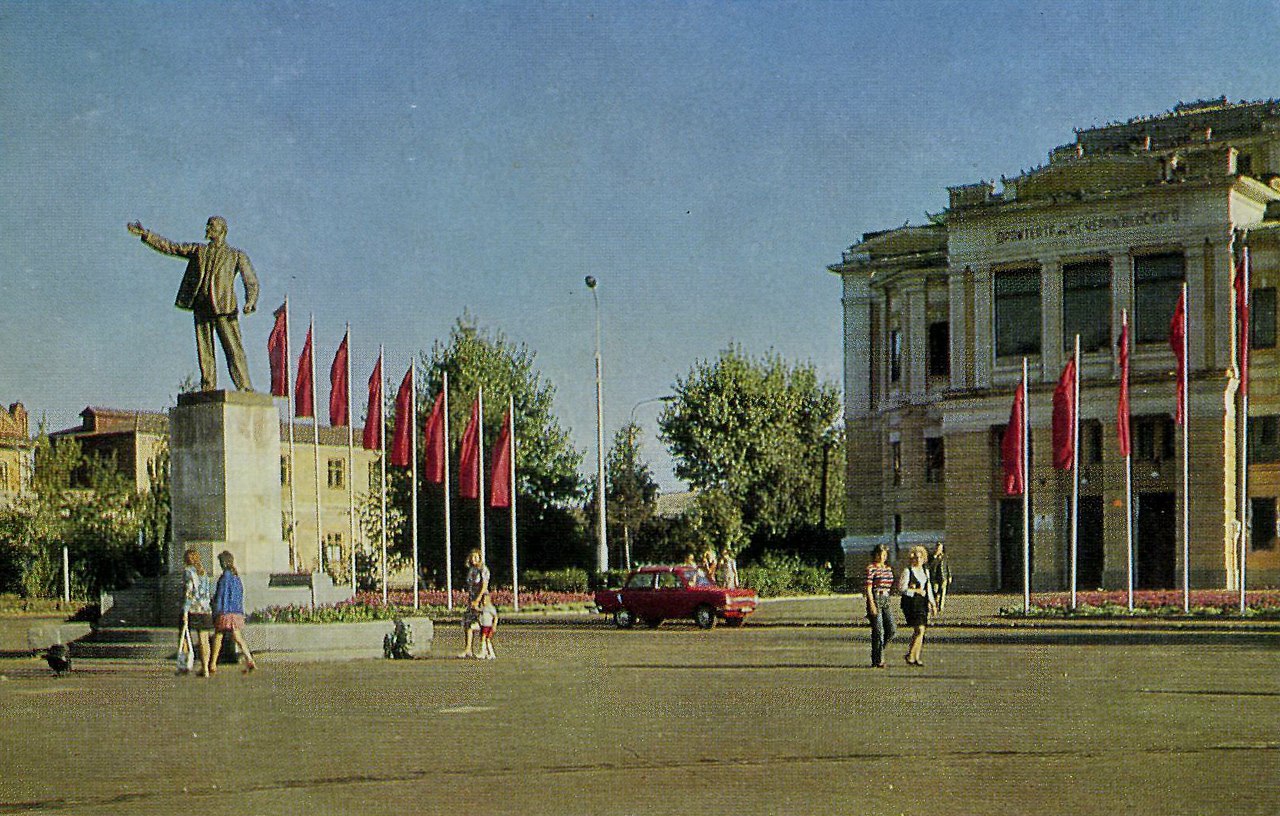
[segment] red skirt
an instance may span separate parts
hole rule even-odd
[[[242,629],[244,624],[244,615],[237,613],[227,613],[215,616],[214,623],[214,629],[218,632],[234,632]]]

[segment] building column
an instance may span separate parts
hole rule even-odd
[[[846,417],[850,420],[865,416],[871,412],[871,342],[872,330],[871,295],[868,277],[860,275],[844,275],[843,280],[844,290],[845,391]]]
[[[927,296],[925,283],[923,279],[910,283],[903,291],[905,299],[902,318],[904,341],[905,386],[913,403],[919,403],[925,398],[927,387]]]
[[[1119,342],[1123,321],[1124,311],[1128,310],[1130,326],[1133,324],[1133,268],[1132,257],[1127,247],[1113,247],[1108,250],[1111,259],[1112,295],[1111,301],[1113,350]],[[1113,376],[1119,376],[1119,354],[1113,352]]]
[[[991,386],[992,371],[994,362],[994,307],[993,274],[990,264],[984,264],[978,268],[973,277],[974,283],[974,304],[973,387],[978,388],[987,388]]]
[[[972,374],[971,349],[968,342],[967,292],[970,286],[971,273],[968,268],[951,270],[948,276],[950,339],[950,362],[951,366],[950,385],[953,389],[970,387],[972,383]]]
[[[1045,383],[1056,380],[1065,361],[1062,313],[1063,283],[1060,258],[1055,257],[1039,258],[1041,278],[1041,378]]]

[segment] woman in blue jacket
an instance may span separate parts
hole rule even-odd
[[[233,554],[228,551],[224,551],[217,556],[223,571],[218,580],[212,600],[212,609],[214,617],[214,629],[210,673],[215,674],[224,635],[230,635],[245,659],[244,672],[254,671],[256,665],[243,635],[244,618],[243,585],[235,568]]]

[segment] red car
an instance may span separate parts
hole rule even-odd
[[[630,573],[622,588],[601,590],[595,593],[595,603],[599,612],[612,615],[617,626],[623,629],[631,628],[638,619],[651,627],[658,627],[665,619],[690,618],[702,629],[711,629],[719,617],[732,626],[741,626],[759,603],[755,590],[743,588],[730,589],[716,585],[700,567],[683,566],[644,566]]]

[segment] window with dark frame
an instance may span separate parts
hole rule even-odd
[[[1168,342],[1170,325],[1185,279],[1185,258],[1181,252],[1139,256],[1133,258],[1134,294],[1133,330],[1135,343],[1164,343]]]
[[[928,329],[928,375],[946,377],[950,375],[950,346],[949,321],[936,321],[929,324]]]
[[[1250,502],[1250,546],[1253,551],[1272,550],[1276,548],[1277,520],[1277,500],[1273,497],[1251,497]]]
[[[892,485],[896,487],[902,485],[902,468],[901,445],[901,441],[892,441],[890,444],[892,481]]]
[[[942,483],[945,479],[945,443],[943,437],[929,437],[925,440],[925,483]]]
[[[1276,290],[1273,286],[1252,290],[1249,308],[1249,343],[1252,348],[1276,348]]]
[[[345,487],[345,462],[339,458],[331,458],[327,460],[328,478],[328,487],[336,489]]]
[[[1174,459],[1175,454],[1174,425],[1172,418],[1166,415],[1147,415],[1132,418],[1131,423],[1134,436],[1134,459],[1157,463]]]
[[[1081,353],[1107,349],[1111,342],[1111,260],[1102,259],[1063,265],[1063,340],[1065,349],[1073,350],[1076,333],[1080,336]]]
[[[1097,420],[1086,420],[1081,423],[1080,431],[1081,437],[1081,461],[1090,464],[1097,464],[1102,462],[1103,454],[1103,431],[1101,422]]]
[[[1280,416],[1272,415],[1249,416],[1248,425],[1248,456],[1251,464],[1266,464],[1280,462]]]
[[[1026,269],[997,271],[995,275],[995,340],[997,357],[1009,357],[1038,355],[1041,351],[1041,310],[1040,271],[1034,269]]]
[[[902,353],[901,332],[897,329],[891,329],[889,333],[889,368],[890,382],[895,383],[899,382],[901,378],[902,368]]]

